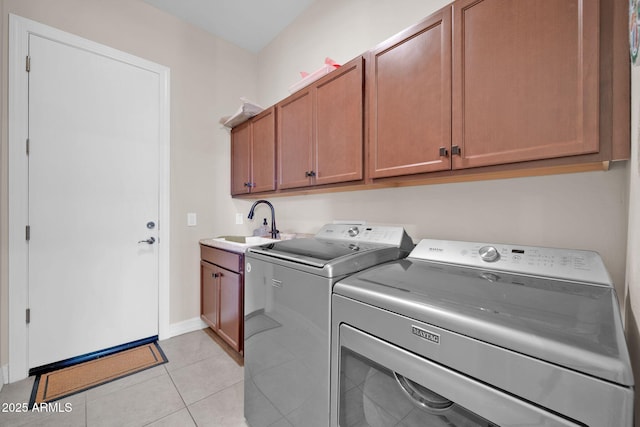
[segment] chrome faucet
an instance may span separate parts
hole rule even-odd
[[[248,215],[248,219],[253,219],[254,215],[254,211],[257,205],[263,203],[269,206],[271,210],[271,236],[274,240],[278,238],[279,231],[276,229],[275,212],[273,205],[269,201],[265,200],[259,200],[254,202],[250,210]]]

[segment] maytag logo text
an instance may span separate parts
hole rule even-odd
[[[416,326],[412,325],[412,333],[426,340],[436,344],[440,344],[440,335],[423,329]]]

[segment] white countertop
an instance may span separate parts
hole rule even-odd
[[[234,236],[234,240],[228,240],[223,237],[202,239],[198,242],[203,245],[238,253],[244,253],[249,247],[261,245],[274,242],[278,241],[274,239],[256,236]],[[234,241],[236,237],[245,239],[245,243]]]

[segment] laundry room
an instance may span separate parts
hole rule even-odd
[[[53,425],[66,418],[71,425],[175,425],[420,425],[413,412],[398,414],[384,405],[368,406],[385,415],[377,421],[336,417],[341,373],[331,371],[341,362],[370,373],[387,362],[359,333],[369,314],[357,301],[377,278],[359,275],[330,290],[349,275],[385,262],[414,279],[410,263],[442,262],[419,242],[475,242],[459,251],[479,252],[472,262],[488,262],[489,273],[477,287],[498,298],[526,298],[513,287],[531,284],[512,277],[538,274],[494,267],[508,257],[550,256],[563,261],[559,248],[570,249],[572,262],[587,262],[589,270],[607,273],[575,279],[606,287],[614,302],[610,335],[620,334],[630,368],[597,384],[624,383],[628,394],[612,392],[603,409],[640,418],[640,405],[627,402],[640,375],[640,211],[640,88],[637,0],[531,0],[526,7],[515,0],[325,0],[250,2],[237,11],[220,1],[118,0],[0,0],[2,132],[0,162],[0,425]],[[72,393],[46,414],[34,412],[35,372],[51,364],[143,339],[158,343],[160,364],[102,386]],[[323,283],[329,291],[289,296],[290,309],[269,311],[288,282]],[[559,299],[547,309],[563,324],[571,315],[592,327],[603,309],[595,304],[563,311]],[[463,320],[433,329],[417,323],[412,335],[430,344],[468,326]],[[511,414],[468,416],[461,408],[445,425],[505,425]],[[577,367],[555,375],[577,390],[599,374],[596,366],[573,382]],[[392,374],[384,378],[424,397],[420,379]],[[589,425],[585,420],[552,407],[553,425]],[[289,365],[293,368],[272,373],[310,381],[304,385],[267,381],[269,369]],[[286,393],[325,402],[305,413]],[[540,332],[530,340],[554,338],[529,317],[519,328]],[[577,277],[560,273],[548,284],[531,285],[537,290],[554,288]],[[88,149],[84,143],[90,125],[107,148]],[[553,294],[528,294],[523,311],[534,301],[553,301]],[[492,350],[466,354],[491,367]],[[356,329],[342,333],[332,320],[341,316]],[[258,108],[231,125],[223,123],[249,106]],[[311,361],[326,369],[320,380],[309,374]],[[94,70],[105,83],[95,86],[83,70]],[[508,348],[497,322],[495,347]],[[259,407],[260,418],[247,417],[247,407]],[[548,355],[517,347],[539,361]],[[56,275],[62,290],[49,287],[49,278]],[[235,303],[229,318],[220,304]],[[41,148],[56,133],[58,145]],[[539,370],[518,359],[513,366]],[[460,272],[460,283],[476,283]],[[252,348],[269,355],[256,360]],[[494,405],[506,405],[504,397],[494,397]],[[220,293],[230,283],[236,293]],[[333,297],[341,301],[332,316]],[[114,194],[129,204],[115,205]],[[331,262],[346,255],[351,263]],[[445,273],[424,267],[436,277]]]

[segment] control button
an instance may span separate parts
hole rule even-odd
[[[495,247],[491,246],[484,246],[479,249],[479,254],[482,260],[486,262],[493,262],[497,261],[500,257],[500,255],[498,251]]]
[[[495,274],[487,272],[483,272],[481,275],[481,277],[490,282],[495,283],[493,282],[498,282],[500,278]]]
[[[348,229],[348,233],[350,237],[354,237],[358,235],[359,233],[359,228],[357,227],[352,227]]]

